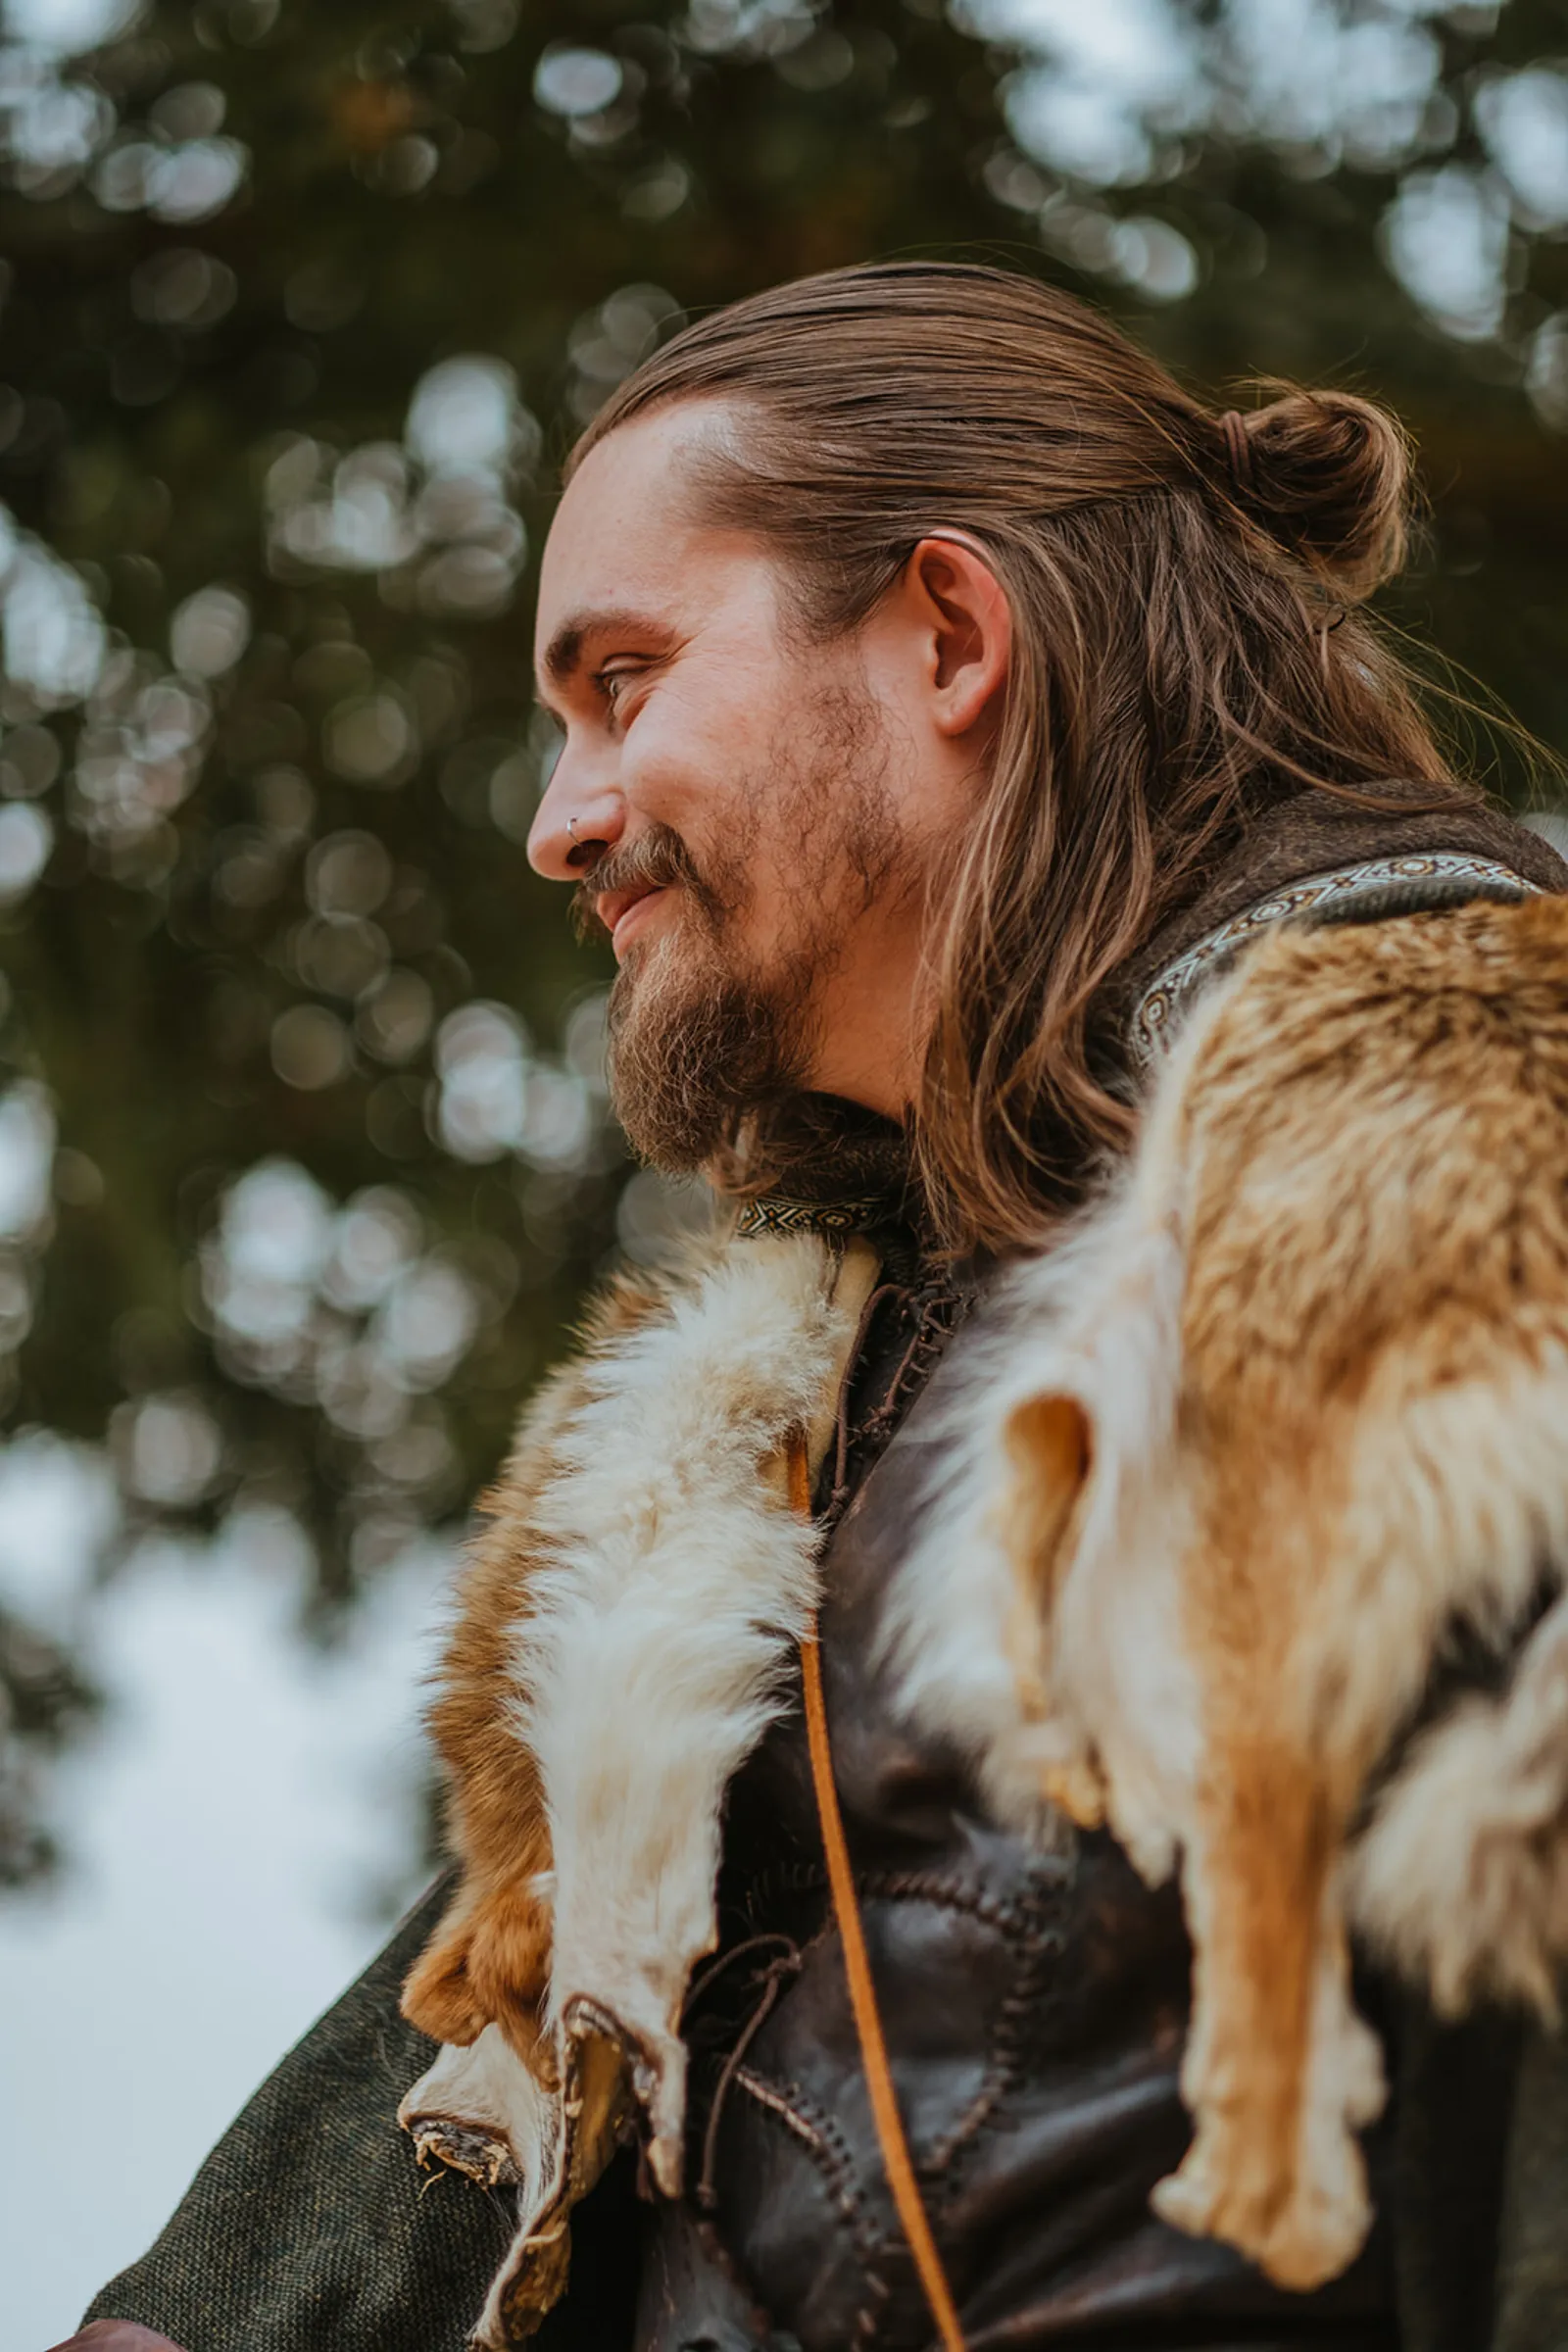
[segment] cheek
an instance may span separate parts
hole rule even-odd
[[[623,776],[628,804],[647,818],[669,825],[684,837],[703,831],[705,814],[721,798],[732,766],[724,755],[725,728],[714,723],[715,714],[671,689],[656,691],[627,730],[623,759]]]
[[[737,838],[755,839],[767,823],[767,778],[773,763],[765,754],[775,716],[760,696],[714,692],[708,681],[693,681],[690,687],[674,680],[655,690],[626,732],[621,772],[628,805],[646,818],[671,826],[700,856],[705,843],[734,843]]]

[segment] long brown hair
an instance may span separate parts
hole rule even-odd
[[[675,400],[722,399],[742,423],[698,460],[698,490],[711,517],[774,543],[805,627],[829,638],[862,623],[926,533],[956,525],[981,542],[1013,609],[1014,658],[987,781],[962,842],[935,957],[937,1011],[910,1140],[930,1210],[949,1247],[1004,1250],[1035,1240],[1099,1152],[1126,1146],[1133,1115],[1116,1092],[1096,1016],[1112,974],[1200,885],[1205,866],[1259,808],[1310,786],[1373,807],[1391,778],[1428,786],[1440,802],[1460,794],[1416,702],[1407,671],[1353,608],[1403,561],[1408,453],[1396,423],[1370,403],[1341,391],[1288,392],[1242,417],[1216,416],[1105,318],[1065,293],[1018,273],[961,264],[898,264],[846,270],[779,286],[698,321],[650,358],[594,418],[570,464],[626,419]]]

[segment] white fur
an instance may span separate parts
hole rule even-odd
[[[637,2061],[638,2089],[652,2125],[651,2164],[671,2194],[677,2186],[685,2079],[677,2017],[692,1965],[712,1945],[721,1802],[728,1783],[778,1708],[785,1668],[815,1603],[814,1535],[760,1475],[791,1430],[813,1422],[854,1335],[855,1303],[834,1298],[833,1262],[818,1240],[755,1240],[731,1250],[659,1318],[613,1349],[557,1443],[561,1471],[538,1502],[535,1524],[554,1563],[536,1576],[516,1649],[516,1731],[537,1759],[555,1852],[554,1948],[547,2023],[558,2030],[568,2003],[585,1998],[614,2020]]]
[[[881,1641],[900,1675],[902,1701],[917,1724],[960,1743],[976,1762],[987,1799],[1002,1820],[1026,1832],[1042,1828],[1041,1772],[1089,1762],[1088,1726],[1110,1727],[1114,1752],[1106,1756],[1117,1834],[1152,1882],[1168,1876],[1175,1860],[1161,1784],[1171,1765],[1191,1771],[1198,1753],[1197,1694],[1174,1621],[1184,1513],[1173,1476],[1173,1418],[1180,1373],[1178,1321],[1185,1276],[1184,1206],[1178,1157],[1179,1083],[1193,1047],[1184,1039],[1149,1116],[1138,1155],[1059,1245],[1006,1276],[965,1359],[954,1399],[936,1435],[946,1482],[932,1491],[922,1535],[891,1591]],[[1036,1626],[1032,1675],[1017,1673],[1018,1642],[1029,1636],[996,1506],[1013,1478],[1005,1430],[1018,1406],[1047,1394],[1073,1398],[1094,1432],[1094,1456],[1069,1571],[1062,1579],[1051,1627]],[[1045,1710],[1030,1704],[1030,1686],[1045,1693]]]
[[[592,2182],[630,2096],[648,2118],[650,2166],[665,2194],[678,2193],[686,2081],[678,2019],[692,1966],[714,1942],[720,1813],[726,1787],[780,1706],[795,1646],[811,1621],[816,1595],[814,1528],[789,1508],[781,1453],[788,1437],[804,1430],[812,1466],[820,1461],[876,1257],[863,1243],[836,1255],[815,1236],[747,1240],[673,1285],[658,1312],[602,1351],[581,1379],[581,1400],[552,1428],[553,1475],[532,1506],[530,1534],[545,1564],[532,1577],[515,1642],[514,1727],[537,1766],[552,1836],[553,1869],[538,1882],[554,1910],[545,2044],[553,2083],[544,2087],[489,2026],[469,2050],[444,2049],[400,2113],[428,2152],[462,2164],[440,2127],[504,2139],[520,2184],[518,2232],[493,2284],[473,2340],[498,2347],[509,2341],[508,2300],[532,2262],[562,2264],[566,2208]]]
[[[1350,1898],[1355,1918],[1374,1945],[1409,1976],[1429,1983],[1439,2013],[1456,2016],[1478,1998],[1492,1996],[1532,2005],[1552,2023],[1558,2017],[1560,1974],[1568,1954],[1568,1595],[1560,1596],[1527,1642],[1508,1690],[1499,1698],[1471,1697],[1421,1738],[1383,1794],[1351,1859]]]

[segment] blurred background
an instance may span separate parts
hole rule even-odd
[[[1349,383],[1393,403],[1418,438],[1429,514],[1417,562],[1388,615],[1560,752],[1568,744],[1568,8],[1556,0],[10,0],[0,11],[0,2030],[7,2101],[0,2318],[19,2352],[70,2331],[88,2293],[142,2245],[241,2096],[369,1951],[428,1866],[431,1813],[416,1715],[453,1548],[522,1397],[610,1251],[656,1257],[691,1205],[624,1159],[600,1077],[604,963],[572,946],[560,900],[528,873],[521,844],[554,747],[529,692],[530,583],[561,454],[609,389],[686,316],[781,277],[875,255],[966,254],[1040,271],[1109,307],[1200,387],[1238,396],[1258,375]],[[1474,724],[1465,757],[1518,800],[1526,769]]]

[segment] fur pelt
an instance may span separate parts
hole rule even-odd
[[[1568,1945],[1568,1598],[1534,1625],[1501,1697],[1470,1700],[1401,1748],[1447,1638],[1463,1627],[1508,1653],[1568,1565],[1568,904],[1543,899],[1352,928],[1276,933],[1199,1005],[1156,1083],[1135,1157],[1066,1244],[1007,1278],[989,1340],[968,1348],[922,1541],[895,1589],[884,1636],[912,1718],[965,1743],[1001,1817],[1027,1828],[1054,1802],[1087,1825],[1105,1819],[1151,1883],[1179,1872],[1195,1953],[1194,2009],[1182,2078],[1196,2137],[1154,2204],[1176,2226],[1231,2240],[1285,2285],[1307,2289],[1345,2268],[1371,2218],[1357,2133],[1385,2099],[1379,2048],[1348,1996],[1348,1932],[1357,1928],[1451,2009],[1493,1991],[1549,2006]]]
[[[819,1460],[876,1260],[861,1242],[839,1253],[806,1233],[712,1248],[667,1280],[622,1279],[596,1308],[581,1355],[548,1387],[525,1421],[468,1571],[430,1720],[451,1783],[452,1835],[463,1870],[454,1902],[405,1986],[404,2014],[448,2047],[403,2104],[422,2153],[521,2186],[521,2230],[480,2321],[479,2341],[501,2344],[548,2306],[564,2282],[565,2211],[594,2180],[632,2110],[641,2112],[653,2177],[667,2194],[678,2189],[685,2094],[679,2012],[692,1965],[712,1946],[721,1805],[728,1783],[779,1706],[785,1669],[815,1605],[814,1532],[788,1507],[783,1449],[801,1436]]]

